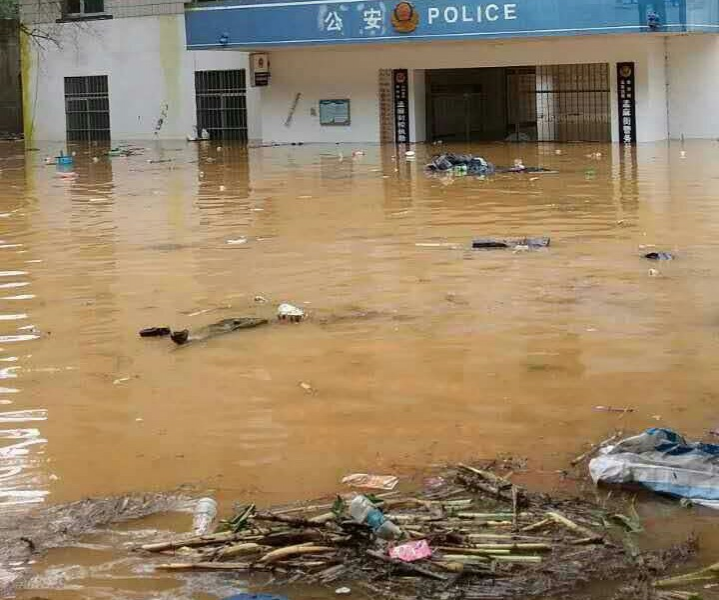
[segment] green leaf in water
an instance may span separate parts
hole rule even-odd
[[[632,517],[619,513],[617,513],[610,516],[612,521],[619,524],[625,528],[628,532],[633,533],[640,533],[644,531],[642,526],[640,522]]]
[[[342,516],[346,512],[347,508],[347,503],[338,495],[335,499],[331,508],[331,512],[338,518]]]
[[[249,505],[240,507],[235,515],[230,519],[221,521],[217,531],[232,531],[233,533],[237,533],[243,529],[244,529],[250,516],[255,513],[256,506],[254,503]]]

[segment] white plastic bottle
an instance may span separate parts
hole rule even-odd
[[[194,511],[192,528],[195,535],[205,535],[211,532],[214,521],[217,515],[217,503],[213,498],[205,497],[199,500]]]
[[[383,513],[364,495],[357,495],[351,502],[349,506],[349,512],[351,516],[356,522],[368,525],[379,538],[390,540],[401,538],[402,534],[401,529],[385,517]]]

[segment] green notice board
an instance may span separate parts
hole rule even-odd
[[[319,109],[320,125],[327,126],[349,126],[351,122],[350,113],[350,99],[324,99],[319,101]]]

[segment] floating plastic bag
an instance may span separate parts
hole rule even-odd
[[[404,562],[413,562],[421,559],[430,557],[432,554],[431,548],[426,540],[419,540],[392,547],[389,551],[390,558],[398,559]]]
[[[383,475],[361,474],[359,473],[346,476],[340,481],[345,484],[355,487],[373,489],[378,489],[390,491],[395,488],[399,480],[396,476]]]
[[[590,474],[595,483],[636,483],[656,492],[689,499],[694,503],[719,510],[719,445],[696,442],[691,443],[670,429],[652,428],[639,435],[628,438],[603,450],[601,455],[591,460],[589,464]]]

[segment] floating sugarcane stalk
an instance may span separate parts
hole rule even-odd
[[[684,585],[690,583],[709,581],[714,581],[719,579],[719,562],[702,569],[682,575],[666,578],[655,582],[655,587],[663,588],[664,587],[671,587],[675,585]]]
[[[539,536],[530,536],[511,533],[507,534],[485,533],[471,533],[466,536],[470,540],[494,539],[501,540],[520,540],[536,542],[542,542],[551,541],[551,538]]]
[[[294,556],[309,554],[315,554],[332,552],[336,552],[336,548],[328,546],[319,546],[312,543],[308,543],[276,549],[264,555],[259,561],[261,564],[268,564]]]
[[[525,543],[503,544],[494,544],[488,543],[486,544],[476,544],[472,545],[472,548],[482,550],[497,550],[506,549],[512,551],[550,551],[555,547],[545,543]]]
[[[191,547],[225,543],[235,541],[243,538],[242,533],[238,534],[231,532],[222,532],[208,535],[179,538],[173,540],[162,542],[147,544],[140,546],[141,550],[152,552],[157,552],[185,547]],[[254,536],[259,539],[260,536]]]
[[[481,549],[462,547],[451,547],[441,546],[437,549],[452,556],[451,557],[466,555],[479,556],[510,554],[510,549]]]
[[[603,537],[592,530],[575,523],[563,515],[557,512],[547,512],[547,516],[551,519],[585,538],[601,539]]]
[[[541,563],[543,559],[539,556],[521,555],[500,555],[498,556],[492,556],[493,560],[500,562],[523,563]]]
[[[524,527],[519,530],[522,532],[528,532],[535,531],[544,527],[552,523],[552,519],[546,518],[532,524]]]
[[[240,543],[220,549],[216,552],[215,556],[216,560],[224,560],[228,558],[237,556],[259,554],[268,550],[268,546],[262,546],[255,543]]]

